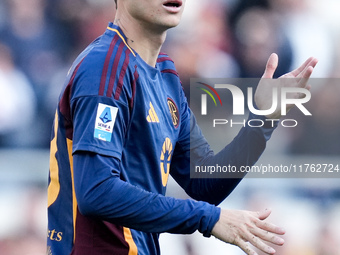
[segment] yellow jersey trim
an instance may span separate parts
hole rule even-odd
[[[56,200],[58,196],[60,191],[59,172],[59,168],[58,163],[56,158],[57,146],[57,141],[58,121],[58,115],[57,111],[55,115],[54,126],[54,137],[52,141],[51,140],[50,157],[50,182],[48,188],[48,207],[52,205]]]
[[[77,206],[78,206],[76,197],[75,193],[74,180],[74,175],[73,162],[73,158],[72,151],[73,141],[69,139],[67,139],[67,144],[69,159],[70,169],[71,173],[72,187],[72,194],[73,212],[73,222],[74,236],[74,240],[75,242],[76,232],[76,226],[77,210]]]
[[[122,39],[124,43],[134,56],[135,58],[136,56],[136,55],[132,49],[127,43],[125,39],[117,29],[114,29],[110,27],[108,27],[106,28],[117,33],[120,38]]]
[[[123,230],[124,228],[124,237],[126,242],[128,243],[129,247],[129,251],[128,255],[136,255],[138,254],[138,250],[136,245],[133,239],[131,231],[129,228],[124,227]]]

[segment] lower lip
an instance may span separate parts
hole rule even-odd
[[[176,13],[180,12],[181,6],[178,7],[168,6],[163,5],[163,6],[168,12],[172,13]]]

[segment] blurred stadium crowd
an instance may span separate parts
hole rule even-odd
[[[1,0],[0,5],[0,255],[36,255],[45,254],[46,223],[45,198],[48,167],[48,151],[51,128],[57,101],[66,74],[73,60],[91,41],[104,32],[108,22],[114,19],[115,6],[113,0]],[[312,156],[340,158],[340,87],[336,84],[340,74],[340,17],[338,13],[340,2],[336,0],[208,0],[188,0],[182,23],[179,27],[170,31],[163,50],[173,58],[181,78],[185,92],[189,95],[190,78],[198,77],[215,78],[245,78],[261,76],[267,59],[272,52],[278,53],[280,60],[276,78],[296,67],[311,55],[319,58],[319,62],[312,79],[320,79],[317,87],[312,89],[313,97],[310,106],[313,116],[292,131],[278,130],[268,147],[268,154],[281,153],[287,157]],[[222,205],[246,209],[257,209],[264,204],[278,210],[277,223],[285,222],[290,233],[287,239],[287,245],[278,252],[283,255],[340,255],[339,217],[340,207],[340,183],[337,179],[315,180],[274,180],[250,179],[243,181],[238,190]],[[162,238],[164,254],[197,255],[223,252],[231,248],[208,239],[201,242],[203,237],[195,235],[191,237],[166,235]],[[175,185],[170,183],[171,195],[182,196]],[[242,254],[236,249],[232,249],[229,254]]]

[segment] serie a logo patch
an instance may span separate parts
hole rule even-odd
[[[113,129],[118,111],[118,108],[104,104],[99,103],[98,105],[96,118],[95,123],[94,137],[103,141],[105,141],[110,142],[111,140]]]

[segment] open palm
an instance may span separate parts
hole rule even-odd
[[[274,73],[278,65],[278,58],[277,54],[273,53],[269,58],[267,62],[265,71],[260,82],[259,83],[255,93],[255,102],[259,110],[266,110],[270,109],[273,105],[273,88],[277,88],[279,100],[281,97],[280,93],[283,88],[294,88],[290,90],[295,92],[294,93],[290,93],[289,97],[292,99],[302,98],[306,96],[306,93],[302,93],[305,91],[309,92],[310,88],[308,81],[318,61],[316,58],[312,57],[308,58],[301,66],[294,70],[288,73],[283,75],[277,79],[273,79]],[[286,113],[295,105],[291,104],[286,105],[286,109],[281,109],[281,103],[279,102],[276,107],[275,111],[269,113],[266,117],[272,119],[277,119],[281,117],[282,112]]]

